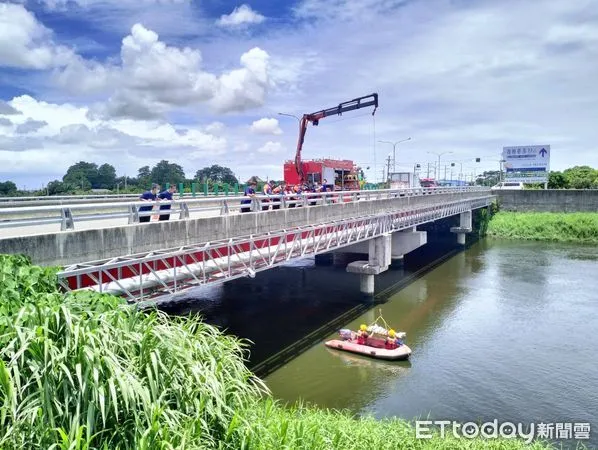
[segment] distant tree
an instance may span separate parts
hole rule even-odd
[[[95,185],[91,184],[93,188],[108,189],[114,189],[116,182],[116,170],[112,165],[105,163],[100,166],[97,171],[96,181]]]
[[[556,171],[550,171],[548,179],[548,189],[565,189],[569,188],[569,183],[567,178],[562,172]]]
[[[92,186],[97,185],[98,173],[98,169],[97,164],[81,161],[68,168],[67,172],[63,177],[63,182],[69,185],[75,186],[82,190],[89,190]]]
[[[198,181],[202,182],[208,180],[217,183],[227,183],[230,185],[238,183],[238,181],[231,169],[227,167],[223,167],[218,165],[212,165],[212,166],[201,169],[197,171],[194,178]]]
[[[598,171],[588,166],[576,166],[571,168],[564,170],[563,174],[566,178],[571,189],[589,189],[598,184]]]
[[[144,166],[140,168],[139,167],[136,183],[138,187],[145,189],[149,188],[152,181],[151,180],[151,172],[149,166]]]
[[[72,187],[68,185],[68,184],[58,180],[54,180],[48,183],[47,188],[48,195],[56,195],[65,194],[73,191]]]
[[[185,179],[185,174],[183,168],[179,165],[174,163],[170,163],[166,160],[161,160],[157,165],[152,168],[150,175],[151,181],[163,185],[166,183],[172,183],[177,184],[183,182]]]
[[[476,176],[475,184],[485,186],[493,186],[497,184],[500,180],[501,175],[500,171],[485,171],[481,175]]]
[[[17,187],[15,183],[11,181],[6,181],[4,182],[0,182],[0,195],[7,196],[13,196],[17,194]]]

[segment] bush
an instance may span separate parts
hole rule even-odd
[[[516,239],[539,240],[563,242],[598,243],[598,213],[548,213],[532,212],[528,213],[510,212],[498,212],[489,223],[487,234],[496,237]]]

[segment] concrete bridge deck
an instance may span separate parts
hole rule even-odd
[[[29,255],[35,264],[64,266],[59,276],[66,289],[95,289],[116,294],[123,294],[135,299],[157,290],[173,293],[189,286],[220,282],[243,276],[254,276],[257,272],[309,254],[319,254],[370,242],[370,259],[357,269],[368,281],[368,286],[373,286],[373,275],[386,270],[392,257],[400,256],[426,243],[425,232],[416,232],[417,225],[461,213],[461,226],[455,231],[464,244],[464,234],[471,230],[471,211],[489,205],[495,197],[487,188],[446,188],[441,191],[410,193],[387,190],[372,194],[354,193],[337,195],[334,203],[328,194],[321,195],[319,203],[311,206],[316,198],[305,198],[302,207],[292,207],[283,200],[279,210],[262,211],[260,207],[269,204],[254,200],[254,212],[241,213],[228,209],[209,207],[215,215],[192,218],[181,209],[181,219],[161,222],[137,223],[89,229],[80,229],[0,238],[0,253],[23,253]]]

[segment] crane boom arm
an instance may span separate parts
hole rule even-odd
[[[372,115],[374,115],[378,106],[378,93],[372,94],[341,103],[337,106],[309,114],[304,114],[300,122],[300,127],[295,160],[296,169],[300,179],[300,183],[304,183],[305,179],[301,158],[301,153],[307,128],[308,121],[313,123],[314,127],[318,125],[320,119],[333,115],[342,115],[342,113],[371,106],[375,106]]]

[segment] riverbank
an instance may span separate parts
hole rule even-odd
[[[515,239],[592,244],[598,243],[598,213],[561,213],[539,212],[515,212],[499,211],[490,218],[486,234],[493,237]]]
[[[124,303],[123,299],[87,291],[65,294],[58,292],[55,269],[32,266],[25,257],[0,255],[0,432],[0,448],[111,448],[134,449],[173,448],[269,449],[278,448],[338,449],[365,448],[482,448],[491,449],[548,448],[538,442],[528,447],[521,441],[442,438],[416,439],[414,426],[400,419],[376,420],[372,418],[355,418],[350,414],[301,406],[286,408],[274,401],[262,381],[255,377],[244,365],[248,344],[202,322],[200,317],[171,317],[156,310],[143,312]]]

